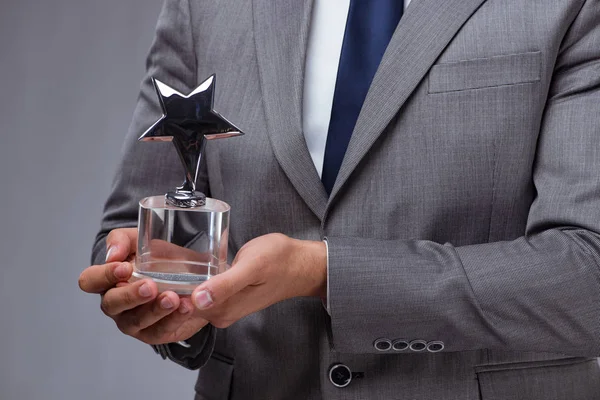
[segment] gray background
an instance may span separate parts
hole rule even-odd
[[[0,380],[0,400],[131,399],[192,399],[195,374],[173,364],[160,360],[149,347],[123,335],[99,310],[99,298],[78,291],[77,276],[88,264],[92,241],[99,224],[101,209],[119,158],[122,141],[129,124],[160,6],[162,0],[0,0]]]

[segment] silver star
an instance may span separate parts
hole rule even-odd
[[[214,90],[216,75],[213,74],[187,96],[180,93],[174,89],[154,78],[152,80],[158,95],[163,114],[159,120],[140,136],[139,141],[172,141],[180,158],[185,170],[185,179],[183,185],[175,190],[178,195],[195,194],[196,181],[202,155],[207,140],[217,139],[243,135],[243,132],[213,109],[214,99]]]

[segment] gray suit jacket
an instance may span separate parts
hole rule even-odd
[[[158,23],[156,38],[148,59],[148,70],[94,252],[95,262],[102,262],[105,236],[112,228],[135,226],[138,199],[162,193],[180,182],[182,173],[172,145],[136,143],[136,137],[160,115],[149,77],[154,76],[185,93],[215,71],[218,77],[215,108],[247,133],[245,137],[209,143],[200,188],[231,205],[230,257],[248,240],[273,231],[303,239],[329,239],[330,316],[318,299],[294,298],[247,317],[223,331],[208,327],[193,338],[190,351],[170,344],[161,350],[183,366],[200,368],[196,399],[334,399],[587,400],[600,398],[600,369],[593,357],[600,355],[600,0],[414,0],[408,8],[388,48],[363,107],[332,194],[327,197],[305,145],[301,121],[304,57],[312,5],[310,0],[167,0]],[[373,344],[379,338],[444,342],[443,352],[378,351]],[[329,367],[338,362],[363,375],[345,388],[334,387],[328,379]]]

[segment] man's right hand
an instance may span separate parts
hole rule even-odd
[[[79,286],[86,293],[101,294],[101,309],[109,317],[114,320],[121,332],[136,338],[148,344],[162,344],[187,340],[209,322],[196,315],[196,310],[189,298],[179,297],[175,292],[165,292],[158,294],[157,285],[151,280],[141,280],[132,284],[128,283],[133,271],[132,263],[135,257],[137,238],[137,229],[130,228],[112,230],[106,239],[107,249],[106,264],[92,266],[84,270],[79,277]]]

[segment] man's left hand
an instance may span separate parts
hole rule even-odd
[[[218,328],[225,328],[244,317],[280,301],[295,297],[313,296],[322,298],[326,297],[327,275],[327,252],[325,243],[320,241],[309,241],[292,239],[282,234],[270,234],[254,239],[243,246],[237,254],[229,270],[210,279],[194,290],[191,298],[203,317]]]

